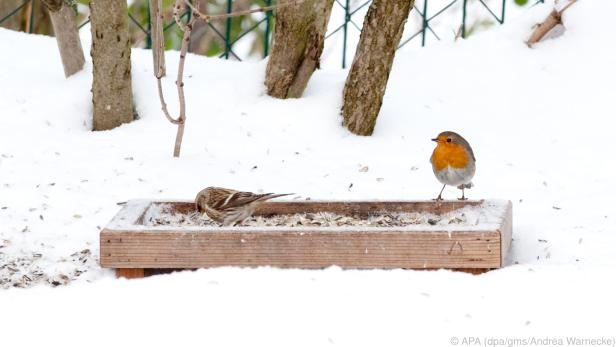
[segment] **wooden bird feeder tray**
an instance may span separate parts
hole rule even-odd
[[[165,269],[189,269],[228,266],[252,267],[265,266],[289,268],[317,269],[332,266],[353,269],[390,269],[394,268],[415,269],[452,269],[478,273],[502,267],[512,240],[512,202],[499,200],[473,201],[302,201],[265,202],[257,210],[254,215],[267,216],[304,213],[332,212],[340,215],[364,218],[380,214],[403,213],[419,213],[441,216],[473,209],[482,217],[468,223],[449,225],[427,223],[400,227],[331,226],[271,227],[236,226],[232,227],[213,226],[147,225],[145,220],[149,209],[162,205],[176,213],[193,213],[195,209],[193,202],[155,201],[134,200],[128,202],[100,234],[100,262],[102,267],[115,269],[118,277],[132,278],[160,272]]]

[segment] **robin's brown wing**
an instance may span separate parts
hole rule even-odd
[[[465,148],[469,153],[473,161],[476,161],[476,159],[473,151],[472,148],[466,139],[465,139],[461,136],[458,135],[458,140]]]
[[[474,163],[476,160],[473,150],[469,143],[465,139],[461,137],[461,139],[465,148],[469,153]]]
[[[468,147],[467,147],[473,160],[474,163],[476,160],[474,153],[471,147],[470,146],[469,144]]]

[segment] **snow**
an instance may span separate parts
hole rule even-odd
[[[71,284],[54,288],[45,281],[28,289],[11,288],[0,292],[0,344],[13,346],[43,344],[82,345],[281,345],[390,345],[449,346],[451,337],[610,337],[614,343],[615,243],[613,129],[616,47],[611,19],[616,3],[609,0],[579,1],[564,13],[565,34],[529,49],[524,43],[534,25],[548,14],[554,3],[539,4],[504,25],[456,42],[446,40],[423,49],[398,53],[373,137],[356,137],[342,128],[339,110],[346,71],[330,67],[314,74],[303,99],[278,101],[263,94],[264,61],[240,63],[189,55],[186,66],[187,124],[181,158],[172,158],[175,129],[160,113],[149,51],[133,49],[133,87],[139,120],[111,131],[91,133],[90,99],[91,67],[65,81],[54,40],[0,29],[0,40],[5,48],[0,56],[0,266],[9,258],[29,257],[49,277],[69,275]],[[428,140],[443,130],[456,130],[471,143],[478,161],[474,187],[466,192],[469,199],[507,199],[513,201],[513,242],[506,268],[476,276],[448,271],[374,270],[298,270],[230,268],[207,269],[130,281],[114,279],[112,271],[99,268],[95,261],[77,262],[70,255],[87,250],[98,255],[98,232],[121,208],[115,204],[133,199],[192,199],[197,191],[208,185],[263,192],[293,192],[306,199],[433,199],[440,189],[428,161],[434,144]],[[177,110],[173,76],[179,55],[168,51],[165,87],[170,108]],[[448,186],[444,198],[457,199],[459,191]]]

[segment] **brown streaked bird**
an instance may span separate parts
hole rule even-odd
[[[217,187],[207,187],[198,193],[195,200],[196,206],[200,213],[204,213],[213,220],[225,226],[234,225],[239,222],[240,223],[253,214],[258,205],[267,200],[293,194],[274,194],[272,193],[258,194]]]
[[[430,159],[435,177],[444,185],[435,201],[443,200],[441,195],[446,185],[455,186],[462,191],[462,197],[458,200],[466,200],[464,193],[465,188],[471,188],[473,185],[471,181],[475,173],[476,166],[475,165],[476,160],[472,149],[468,142],[460,135],[451,131],[446,131],[441,133],[435,139],[431,139],[437,143]]]

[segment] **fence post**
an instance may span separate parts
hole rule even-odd
[[[30,0],[25,0],[23,3],[16,8],[0,19],[0,24],[1,24],[7,20],[24,7]]]
[[[426,46],[425,45],[426,35],[426,31],[428,24],[427,16],[428,0],[424,0],[424,4],[422,16],[422,47]]]
[[[187,23],[190,23],[192,20],[193,12],[192,7],[188,6],[186,6],[187,14]],[[193,42],[192,40],[189,40],[187,49],[189,53],[190,52],[192,51],[192,46]],[[189,0],[187,1],[191,4],[195,4],[193,2],[193,0]],[[164,46],[164,39],[163,41],[163,48]],[[189,34],[189,39],[190,39],[190,35]],[[192,35],[192,30],[191,33]]]
[[[463,0],[463,8],[462,27],[462,32],[461,34],[462,38],[466,38],[466,24],[467,6],[467,0]]]
[[[230,47],[231,23],[231,17],[230,17],[226,19],[226,24],[225,45],[225,49],[224,53],[225,59],[229,58]],[[228,14],[232,12],[232,0],[227,0],[227,12]]]
[[[342,69],[346,68],[346,55],[347,45],[348,23],[350,20],[350,13],[349,9],[350,5],[350,0],[346,0],[344,8],[345,14],[344,20],[343,35],[343,43],[342,64]]]
[[[35,0],[31,0],[30,15],[28,32],[33,34],[34,22],[35,3]]]
[[[502,8],[501,19],[500,24],[504,24],[505,18],[505,8],[506,4],[505,0],[503,0],[502,3]]]
[[[188,6],[187,7],[187,23],[189,23],[191,21],[193,12],[192,11],[192,7]],[[190,4],[193,4],[193,2],[192,0],[188,0]]]
[[[150,0],[146,1],[147,5],[147,24],[146,43],[146,49],[151,49],[152,47],[152,30],[151,21],[150,4]]]
[[[269,53],[270,27],[271,24],[272,10],[266,12],[266,26],[264,36],[264,57],[267,57]],[[266,6],[271,6],[272,2],[272,0],[266,0]]]

